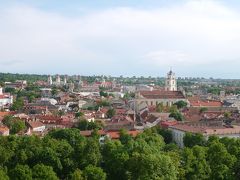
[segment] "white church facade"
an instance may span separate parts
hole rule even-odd
[[[152,106],[156,106],[161,103],[165,106],[171,106],[175,103],[182,100],[183,101],[187,102],[184,92],[180,91],[177,90],[177,83],[175,75],[176,74],[171,71],[170,70],[167,74],[165,81],[165,85],[164,90],[156,90],[142,91],[138,91],[136,94],[135,103],[136,107],[135,107],[137,111],[141,111],[142,108]]]

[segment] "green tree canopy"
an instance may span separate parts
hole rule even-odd
[[[106,173],[104,173],[102,169],[98,167],[92,166],[94,165],[90,165],[86,167],[83,172],[84,176],[86,179],[87,180],[105,180],[106,178]]]
[[[42,179],[51,180],[58,180],[58,178],[55,172],[54,172],[52,167],[51,166],[47,166],[42,164],[38,164],[34,166],[32,172],[33,170],[32,177],[33,175],[33,179],[38,180],[44,180]]]

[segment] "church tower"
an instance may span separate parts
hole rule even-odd
[[[61,84],[61,80],[60,75],[56,75],[56,85],[60,85]]]
[[[165,90],[168,91],[177,91],[177,84],[176,80],[175,73],[171,72],[173,71],[171,69],[167,74],[167,76],[165,82]]]
[[[53,84],[51,75],[49,75],[48,78],[48,84],[51,85]]]

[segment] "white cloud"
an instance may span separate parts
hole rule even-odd
[[[26,6],[16,7],[6,7],[0,11],[0,63],[5,64],[5,71],[32,72],[32,71],[48,73],[50,72],[67,73],[87,73],[91,74],[98,73],[125,74],[138,73],[138,69],[143,69],[148,63],[148,69],[140,73],[148,75],[149,71],[156,71],[157,68],[162,67],[167,68],[171,66],[178,66],[178,68],[191,67],[197,72],[199,65],[204,66],[215,63],[218,65],[226,66],[232,60],[240,66],[240,50],[240,13],[237,12],[215,1],[189,1],[183,5],[163,7],[148,10],[123,7],[102,10],[97,12],[91,12],[81,16],[69,17],[56,13],[52,13]],[[15,61],[25,63],[10,63],[6,65],[7,61],[11,62]]]

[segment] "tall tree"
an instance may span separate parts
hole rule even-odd
[[[106,173],[104,173],[102,169],[100,167],[96,167],[92,165],[87,166],[84,170],[83,173],[86,179],[87,180],[105,180],[106,178]]]
[[[34,166],[32,172],[33,170],[32,177],[33,175],[33,179],[38,180],[44,180],[42,179],[51,180],[58,180],[58,178],[55,172],[54,172],[52,167],[51,166],[47,166],[42,164],[38,164]]]
[[[183,139],[184,143],[185,146],[188,147],[192,147],[196,145],[198,145],[202,146],[207,143],[206,142],[206,141],[203,135],[198,133],[194,134],[190,133],[185,133],[185,135]]]
[[[32,172],[28,165],[17,165],[16,167],[9,172],[9,175],[10,179],[15,180],[32,180]]]
[[[222,179],[233,179],[234,175],[232,174],[234,174],[232,169],[234,164],[236,161],[236,160],[235,156],[232,155],[227,152],[227,150],[223,144],[219,142],[213,142],[209,147],[207,155],[208,161],[212,171],[211,172],[211,179],[215,180]]]

